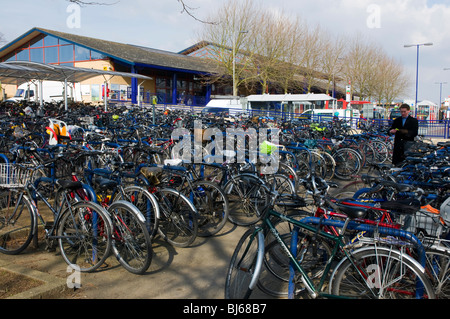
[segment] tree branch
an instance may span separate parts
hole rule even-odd
[[[98,2],[89,2],[81,0],[66,0],[68,1],[72,3],[73,3],[77,4],[81,6],[88,5],[113,5],[117,4],[120,0],[117,1],[112,3]]]
[[[192,10],[196,10],[198,8],[193,8],[187,5],[184,1],[185,0],[176,0],[182,5],[182,9],[181,13],[186,13],[194,19],[202,23],[211,24],[217,24],[216,22],[206,21],[200,19],[195,16],[192,12]]]

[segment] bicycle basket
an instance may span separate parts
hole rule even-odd
[[[27,169],[26,165],[19,165],[7,163],[0,163],[0,187],[7,188],[17,188],[24,187],[30,178],[32,174],[32,170]]]
[[[439,213],[440,212],[431,212],[424,207],[422,207],[421,210],[417,211],[414,215],[406,216],[403,222],[403,229],[416,235],[422,242],[424,246],[428,246],[432,244],[436,239],[440,238],[447,233],[447,228],[444,224]]]

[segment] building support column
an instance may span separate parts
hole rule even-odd
[[[211,97],[212,90],[212,86],[211,84],[207,84],[206,89],[205,104],[205,105],[210,101]]]
[[[137,97],[138,91],[138,83],[137,78],[131,78],[131,100],[132,104],[137,104],[138,100],[138,95]],[[136,69],[134,65],[132,65],[131,68],[131,73],[136,74]]]
[[[173,105],[177,105],[177,74],[175,73],[173,74],[172,83],[172,103]]]

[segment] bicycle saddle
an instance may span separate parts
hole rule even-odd
[[[57,180],[56,182],[62,189],[67,190],[74,190],[82,188],[82,183],[78,181],[74,182],[75,181],[63,180]]]
[[[116,181],[100,177],[98,177],[93,179],[93,183],[97,185],[99,187],[100,191],[106,191],[115,188],[118,184],[118,182]]]
[[[384,180],[379,182],[384,186],[394,188],[400,192],[409,192],[414,190],[415,188],[412,186],[408,184],[402,184],[391,181],[388,181]]]
[[[353,206],[346,205],[342,203],[336,203],[337,206],[340,211],[341,212],[348,216],[350,219],[363,218],[365,217],[369,209],[365,207]]]

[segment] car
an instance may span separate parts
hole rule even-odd
[[[401,113],[399,109],[395,109],[391,111],[390,114],[389,119],[392,120],[393,120],[398,117],[401,116]]]

